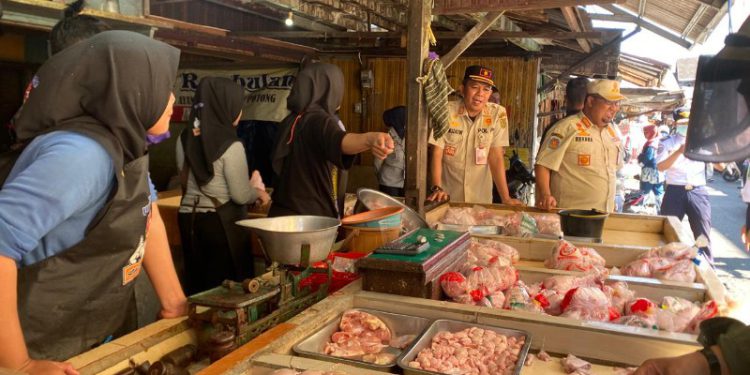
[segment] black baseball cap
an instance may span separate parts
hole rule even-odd
[[[494,81],[494,73],[492,69],[478,65],[471,65],[473,66],[468,66],[465,70],[463,81],[472,80],[490,85],[494,91],[497,91]]]

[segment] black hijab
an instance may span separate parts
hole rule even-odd
[[[134,32],[124,31],[106,31],[75,44],[53,56],[43,64],[32,81],[32,91],[19,116],[16,127],[20,141],[27,142],[38,135],[58,130],[67,130],[87,135],[98,141],[112,156],[116,170],[146,154],[146,131],[155,124],[164,112],[176,77],[180,53],[178,49]]]
[[[337,124],[339,120],[335,113],[343,101],[344,87],[344,80],[343,73],[336,65],[325,63],[314,63],[307,66],[299,72],[294,85],[287,100],[287,108],[292,112],[282,121],[273,157],[273,168],[277,175],[281,175],[284,159],[289,155],[294,135],[294,127],[299,126],[305,126],[308,122],[315,123],[322,121],[331,121]]]
[[[393,128],[401,139],[404,140],[405,138],[406,130],[407,114],[405,106],[398,106],[388,110],[383,113],[383,120],[386,125]]]
[[[237,134],[233,124],[239,115],[244,104],[244,92],[242,87],[228,78],[210,77],[205,77],[200,82],[193,100],[193,106],[188,127],[181,136],[181,140],[185,153],[186,160],[199,186],[204,186],[214,177],[213,162],[221,157],[233,142],[238,140]]]

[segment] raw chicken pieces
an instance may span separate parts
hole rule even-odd
[[[490,210],[481,206],[475,206],[473,207],[453,207],[449,208],[444,216],[440,221],[445,224],[468,226],[481,225],[489,225],[498,226],[503,228],[503,234],[513,236],[532,236],[538,233],[549,235],[559,236],[562,232],[561,229],[559,216],[555,214],[531,214],[523,212],[516,212],[509,214],[502,214],[499,212]]]
[[[620,314],[610,307],[609,300],[601,289],[594,287],[574,288],[567,292],[561,304],[561,307],[563,312],[561,316],[582,320],[607,321],[618,319]]]
[[[626,265],[621,269],[621,273],[628,276],[647,277],[652,277],[664,280],[680,281],[685,282],[694,282],[696,277],[695,267],[693,261],[697,254],[696,249],[685,244],[679,243],[671,243],[664,246],[653,249],[643,254],[636,260]]]
[[[391,332],[384,322],[375,316],[365,312],[356,310],[349,310],[344,313],[339,326],[340,330],[331,336],[331,342],[326,344],[324,349],[324,353],[335,357],[350,358],[359,358],[367,354],[378,354],[387,346],[391,340]]]
[[[490,330],[473,327],[455,333],[447,332],[440,332],[433,337],[430,346],[420,351],[414,360],[409,363],[411,367],[424,370],[450,374],[481,375],[512,374],[518,361],[520,352],[525,342],[525,338],[509,337]]]
[[[568,356],[561,360],[564,369],[567,374],[589,374],[592,367],[591,363],[588,362],[577,357],[572,354],[568,354]]]
[[[591,248],[579,247],[574,246],[569,242],[561,239],[552,251],[550,257],[545,260],[545,267],[552,269],[585,272],[602,272],[606,270],[605,265],[606,261],[597,251]]]

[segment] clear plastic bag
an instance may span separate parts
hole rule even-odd
[[[606,260],[595,250],[591,248],[579,247],[574,246],[569,242],[561,239],[552,250],[550,257],[545,260],[545,267],[552,269],[585,272],[603,272],[605,269]]]
[[[583,320],[608,321],[619,318],[619,313],[612,317],[613,311],[610,310],[609,300],[601,289],[594,287],[583,287],[581,288],[574,288],[567,292],[561,304],[562,312],[561,316],[566,317]]]

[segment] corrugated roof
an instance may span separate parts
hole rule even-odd
[[[663,27],[685,39],[702,44],[727,11],[727,0],[628,0],[624,3],[613,6],[624,9],[637,16],[641,16],[645,19]]]

